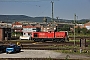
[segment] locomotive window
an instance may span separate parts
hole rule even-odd
[[[35,32],[34,37],[38,37],[38,34],[36,33]]]
[[[33,29],[31,30],[35,30],[37,29]]]

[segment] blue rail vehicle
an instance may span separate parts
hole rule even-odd
[[[8,54],[9,53],[13,53],[20,52],[21,51],[21,47],[17,45],[13,44],[11,45],[10,46],[6,48],[6,53]]]

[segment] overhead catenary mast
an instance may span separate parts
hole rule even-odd
[[[52,17],[51,21],[53,22],[53,16],[54,18],[53,11],[53,3],[55,2],[51,1],[52,5]]]
[[[53,3],[55,2],[51,1],[52,6],[51,4],[52,7],[51,10],[52,19],[51,17],[51,25],[50,23],[51,27],[50,30],[53,31],[54,31],[54,21],[53,17],[54,19],[53,8]]]
[[[76,22],[76,14],[74,14],[74,47],[76,44],[75,34],[75,30]]]

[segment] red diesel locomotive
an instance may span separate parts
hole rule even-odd
[[[68,40],[68,32],[66,31],[61,31],[59,32],[32,32],[32,40],[37,41],[42,41],[43,42],[48,41],[61,42],[66,42],[64,41]]]

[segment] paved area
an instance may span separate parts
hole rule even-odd
[[[90,58],[90,57],[77,55],[66,54],[56,52],[48,50],[21,50],[21,52],[20,53],[8,54],[4,53],[0,54],[0,58],[58,58],[63,59],[61,58],[66,58],[67,55],[72,59],[73,58],[77,59],[75,58],[80,59],[83,58],[81,59],[86,58],[84,59],[89,58]]]

